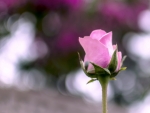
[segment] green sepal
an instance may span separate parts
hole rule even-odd
[[[126,70],[127,67],[124,67],[120,68],[120,70],[111,74],[110,78],[113,79],[114,79],[114,77],[118,75],[119,72]],[[125,55],[122,60],[122,62],[121,67],[126,57]]]
[[[85,70],[87,71],[89,63],[90,62],[85,62],[84,65]]]
[[[78,55],[81,67],[86,74],[86,71],[84,67],[83,62],[81,58],[79,52]]]
[[[91,83],[99,79],[92,79],[88,81],[87,84]]]
[[[115,77],[113,77],[109,79],[113,80],[117,80],[116,79]]]
[[[97,78],[97,75],[94,73],[87,73],[86,75],[89,77],[93,78]]]
[[[110,77],[111,79],[118,75],[119,72],[126,70],[127,67],[122,67],[119,71],[112,73]]]
[[[122,67],[119,71],[119,72],[122,71],[126,70],[128,68],[126,67]]]
[[[119,72],[120,71],[112,73],[110,77],[111,79],[117,76]]]
[[[98,66],[95,64],[91,62],[90,63],[94,66],[95,72],[97,75],[111,75],[110,71],[108,69],[100,67],[101,66]]]
[[[117,49],[116,49],[113,54],[110,62],[108,66],[108,70],[112,73],[115,72],[116,69],[118,64],[117,57]]]
[[[125,60],[127,56],[123,56],[121,63],[121,68],[123,64],[123,63]]]
[[[85,64],[87,65],[85,67],[84,64],[81,58],[79,52],[78,55],[81,67],[85,74],[89,77],[93,78],[97,78],[97,76],[93,73],[87,73],[87,70],[86,69],[88,68],[88,64],[90,63]]]

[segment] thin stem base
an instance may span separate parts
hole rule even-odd
[[[101,78],[101,76],[98,78],[102,88],[102,113],[107,113],[107,88],[109,80],[109,76],[102,76]]]

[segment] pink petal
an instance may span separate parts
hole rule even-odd
[[[96,64],[99,66],[103,67],[103,68],[107,67],[108,63],[110,62],[110,58],[108,50],[102,43],[97,40],[93,39],[89,37],[85,37],[83,38],[79,38],[79,41],[83,48],[86,54],[85,55],[84,62],[88,61]],[[91,71],[92,67],[92,66],[90,66],[89,68]]]
[[[110,56],[112,56],[112,55],[114,51],[112,44],[112,32],[110,32],[106,34],[100,39],[101,44],[102,43],[108,48]]]
[[[122,57],[122,53],[121,52],[117,52],[118,65],[116,71],[120,70],[121,66]]]
[[[103,37],[102,36],[106,34],[106,32],[100,29],[98,30],[91,31],[93,32],[90,34],[90,36],[91,38],[99,40]]]

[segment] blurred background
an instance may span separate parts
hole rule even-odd
[[[98,82],[86,85],[87,81],[90,79],[83,72],[80,67],[77,52],[81,53],[82,59],[84,56],[84,52],[78,41],[78,37],[88,36],[94,29],[102,29],[108,32],[113,31],[113,44],[118,44],[119,50],[123,52],[123,55],[127,55],[127,58],[124,63],[128,70],[122,72],[117,76],[117,80],[110,82],[108,90],[108,100],[114,107],[115,105],[114,113],[117,113],[117,109],[123,109],[124,113],[133,113],[136,109],[136,113],[150,113],[150,37],[150,0],[0,0],[0,89],[1,87],[0,96],[0,108],[3,108],[6,103],[13,104],[16,102],[17,97],[13,90],[17,91],[38,91],[39,98],[46,96],[43,94],[51,95],[52,92],[57,92],[67,107],[67,102],[71,104],[78,103],[82,100],[86,103],[93,103],[89,105],[100,105],[101,99],[101,89]],[[28,98],[29,94],[19,92],[19,95],[25,95],[20,98]],[[61,112],[56,110],[51,113],[66,113],[68,112],[62,109]],[[9,94],[7,100],[3,99],[5,94]],[[49,100],[52,104],[59,100],[52,101],[50,95]],[[34,97],[37,93],[33,93],[30,98]],[[75,101],[68,101],[68,98],[74,99]],[[81,105],[82,109],[87,109],[86,107]],[[31,106],[36,103],[30,102]],[[16,111],[15,113],[24,113],[22,112]],[[24,110],[20,106],[18,109]],[[58,109],[62,108],[60,104]],[[11,104],[11,109],[14,109]],[[8,111],[7,111],[7,113],[13,113]],[[41,113],[48,113],[43,111]],[[78,97],[79,101],[76,101]],[[48,101],[46,99],[42,101]],[[25,103],[21,106],[25,106]],[[73,107],[71,112],[73,113]],[[99,113],[95,111],[94,113]],[[4,109],[3,113],[5,113]]]

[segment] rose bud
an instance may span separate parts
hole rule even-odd
[[[84,63],[81,59],[79,54],[80,62],[81,66],[86,75],[92,78],[93,79],[89,82],[92,82],[98,79],[99,76],[109,76],[110,79],[114,79],[115,76],[121,71],[126,69],[126,67],[121,68],[125,58],[126,57],[122,58],[122,53],[119,51],[118,53],[117,45],[112,45],[112,32],[106,33],[105,31],[98,29],[100,30],[95,30],[89,35],[91,36],[86,36],[83,38],[79,38],[79,41],[85,52],[84,61]]]

